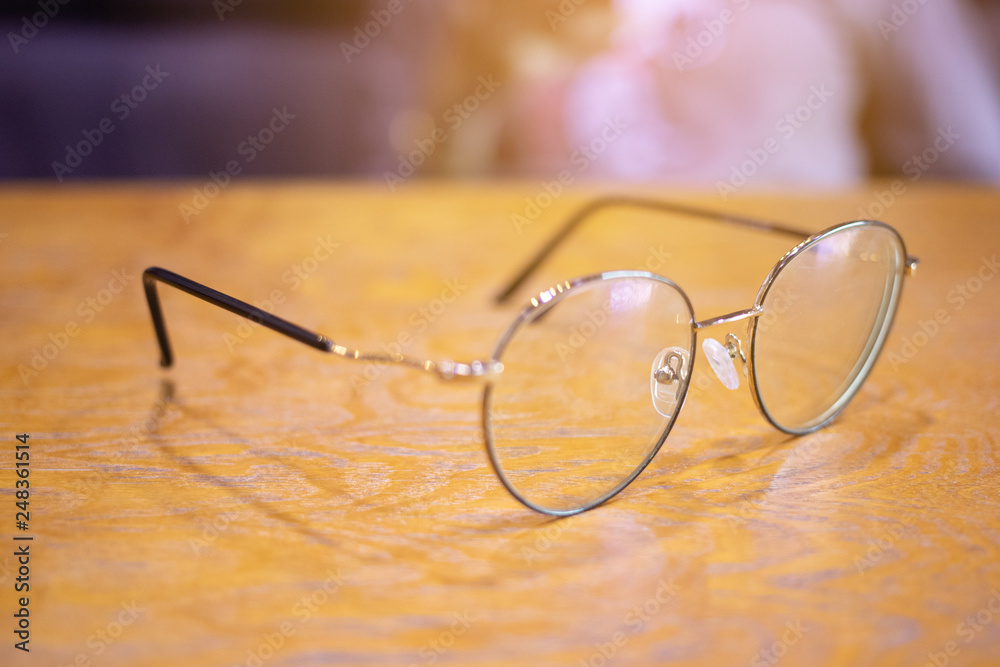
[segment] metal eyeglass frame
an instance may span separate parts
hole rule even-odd
[[[173,356],[156,284],[161,282],[323,352],[358,361],[405,366],[437,375],[441,380],[476,379],[485,380],[482,421],[488,457],[497,476],[508,491],[525,506],[546,514],[563,516],[585,511],[606,502],[633,481],[655,456],[670,431],[686,397],[687,381],[673,414],[659,441],[635,470],[606,494],[582,507],[563,511],[540,506],[527,499],[512,485],[499,462],[493,443],[488,408],[493,377],[504,371],[500,356],[509,339],[523,321],[537,315],[537,310],[550,307],[579,288],[595,281],[623,278],[645,278],[671,285],[684,298],[692,315],[691,359],[688,372],[692,371],[697,330],[749,319],[748,335],[751,350],[745,358],[737,345],[737,351],[744,360],[754,401],[763,416],[774,427],[789,434],[800,435],[823,428],[841,413],[866,378],[879,354],[894,317],[902,285],[897,290],[887,318],[858,375],[835,405],[836,409],[823,421],[806,429],[790,429],[780,424],[771,416],[760,396],[753,362],[758,318],[764,313],[763,303],[777,276],[796,255],[830,235],[852,226],[874,225],[890,230],[898,240],[904,257],[903,274],[914,274],[919,260],[906,254],[905,244],[895,229],[878,221],[855,221],[834,226],[812,235],[783,225],[676,203],[629,197],[609,197],[593,201],[572,216],[495,297],[496,304],[506,303],[581,223],[600,210],[617,207],[628,207],[656,211],[791,236],[801,241],[777,262],[764,280],[752,307],[700,321],[693,319],[693,308],[685,292],[669,279],[646,271],[613,271],[590,275],[560,283],[534,297],[503,334],[489,359],[466,362],[424,360],[406,355],[363,351],[337,344],[325,335],[313,332],[235,298],[162,268],[150,267],[143,272],[143,285],[161,353],[160,366],[172,367]]]

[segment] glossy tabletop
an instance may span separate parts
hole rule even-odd
[[[561,280],[604,270],[642,268],[669,277],[687,290],[700,320],[749,307],[768,270],[793,244],[788,238],[657,215],[613,211],[583,226],[509,305],[496,308],[492,296],[570,214],[597,192],[578,190],[551,199],[538,185],[407,184],[393,193],[376,184],[244,183],[201,201],[190,183],[92,184],[64,187],[9,184],[0,188],[0,431],[0,612],[0,664],[9,665],[657,665],[1000,665],[1000,276],[1000,192],[961,186],[911,184],[886,207],[890,183],[819,195],[742,193],[724,202],[712,193],[647,191],[643,194],[780,221],[810,232],[864,216],[894,224],[921,265],[906,285],[895,326],[869,380],[839,419],[821,432],[793,439],[771,428],[757,411],[744,381],[736,392],[725,389],[699,357],[686,405],[662,451],[632,485],[606,505],[567,519],[552,519],[524,508],[504,490],[488,463],[480,428],[481,382],[445,382],[417,371],[327,356],[167,287],[160,290],[176,356],[175,368],[162,370],[142,287],[142,269],[157,264],[266,309],[344,344],[434,359],[483,360],[529,297]],[[17,469],[28,469],[28,506],[16,507]],[[16,466],[17,434],[28,434],[28,465]],[[26,609],[29,654],[15,648]]]

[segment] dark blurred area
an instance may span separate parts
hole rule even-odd
[[[248,175],[320,175],[407,179],[410,175],[551,177],[568,168],[578,177],[729,187],[783,184],[834,186],[853,183],[871,175],[964,179],[1000,183],[1000,16],[997,1],[861,0],[514,0],[503,3],[473,3],[466,0],[342,0],[337,2],[240,0],[7,0],[0,9],[0,178],[190,177],[200,179],[231,166]]]
[[[140,3],[123,0],[86,0],[61,3],[57,1],[59,8],[58,15],[73,21],[101,23],[185,22],[201,23],[219,20],[220,7],[224,6],[223,16],[231,15],[240,19],[262,21],[269,24],[277,22],[310,26],[319,24],[348,26],[355,24],[363,15],[365,3],[361,0],[340,0],[333,2],[310,0],[287,0],[280,2],[255,2],[248,0],[216,4],[211,0],[144,0]],[[19,19],[44,10],[37,0],[7,0],[0,14],[7,18]]]
[[[42,11],[38,2],[7,1],[0,12],[5,37],[0,76],[0,177],[56,178],[52,162],[67,163],[68,148],[102,135],[101,141],[66,177],[171,176],[202,176],[238,158],[247,174],[369,174],[390,163],[385,129],[397,111],[411,103],[418,90],[422,43],[410,29],[421,20],[419,7],[407,7],[409,26],[388,26],[380,37],[387,48],[369,49],[355,62],[347,64],[339,46],[363,15],[367,3],[351,0],[328,3],[300,0],[283,3],[179,0],[156,0],[140,3],[73,0],[59,9],[34,35],[23,21]],[[276,108],[295,118],[250,162],[238,153],[241,144],[267,126]],[[100,121],[108,119],[113,131],[101,132]],[[31,38],[11,44],[10,33]],[[147,67],[160,74],[149,78]]]

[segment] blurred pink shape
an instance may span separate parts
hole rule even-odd
[[[995,75],[977,40],[968,11],[962,4],[847,0],[835,2],[789,2],[774,0],[614,0],[619,25],[611,48],[589,61],[570,81],[563,110],[570,147],[590,145],[611,120],[626,127],[587,168],[595,176],[714,185],[723,196],[743,187],[781,184],[846,185],[864,178],[872,161],[892,172],[903,172],[908,160],[930,148],[944,131],[957,138],[937,155],[932,173],[1000,181],[1000,96]],[[872,126],[867,144],[862,121],[865,110]]]

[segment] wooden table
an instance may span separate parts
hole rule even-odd
[[[185,222],[180,206],[194,203],[194,185],[2,186],[0,195],[3,513],[0,602],[4,665],[774,665],[1000,665],[1000,529],[998,485],[1000,362],[999,193],[972,187],[911,184],[878,216],[896,226],[922,263],[907,288],[887,349],[859,396],[830,428],[792,439],[765,425],[745,387],[729,393],[701,362],[685,408],[663,452],[617,500],[561,521],[529,511],[507,494],[488,465],[480,431],[480,386],[324,356],[169,288],[161,288],[178,364],[161,370],[140,281],[145,266],[162,265],[342,341],[375,350],[399,342],[412,355],[485,358],[519,306],[493,308],[494,289],[592,192],[574,191],[547,202],[538,186],[407,184],[391,195],[382,185],[239,183],[231,185]],[[684,222],[672,226],[637,216],[585,226],[517,302],[561,279],[605,269],[653,266],[687,288],[700,319],[749,306],[768,269],[789,246],[788,240]],[[784,221],[812,231],[884,206],[892,184],[878,182],[856,191],[818,196],[740,195],[722,203],[712,193],[647,193]],[[27,531],[15,529],[15,434],[30,434],[30,519]],[[14,649],[20,596],[28,597],[30,654]],[[15,593],[22,545],[30,545],[30,593]],[[547,203],[534,215],[525,197]]]

